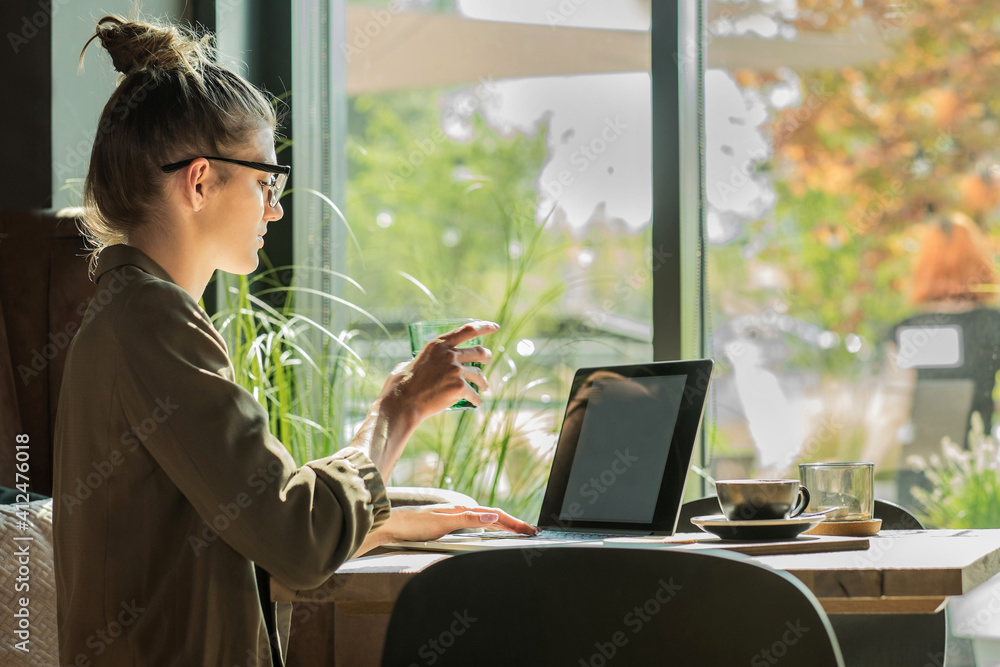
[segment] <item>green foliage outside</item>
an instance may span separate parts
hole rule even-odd
[[[226,340],[237,383],[252,394],[267,411],[271,433],[282,442],[299,464],[331,454],[344,445],[341,428],[344,415],[341,409],[352,378],[364,376],[365,362],[351,346],[349,334],[332,332],[321,324],[296,311],[296,288],[285,286],[279,278],[284,271],[295,267],[270,268],[251,277],[239,275],[213,318],[213,323]],[[286,296],[280,309],[270,306],[265,297],[278,292]],[[307,368],[314,372],[314,382],[308,387],[303,372]],[[318,415],[310,404],[310,398],[318,394]]]
[[[1000,106],[993,93],[1000,82],[995,5],[970,0],[910,2],[879,0],[834,5],[812,0],[799,3],[795,15],[784,19],[802,33],[840,35],[874,29],[878,36],[861,47],[884,46],[886,56],[860,65],[796,70],[802,104],[774,111],[767,131],[773,150],[772,158],[756,167],[767,173],[775,189],[776,203],[762,218],[745,223],[742,237],[708,252],[708,265],[712,322],[723,322],[732,316],[723,304],[739,303],[743,312],[765,312],[776,305],[783,311],[820,329],[840,335],[838,344],[826,350],[779,331],[788,356],[780,361],[783,372],[811,379],[813,396],[835,403],[841,385],[863,388],[883,364],[883,342],[892,325],[919,310],[905,299],[921,226],[956,211],[967,214],[996,240],[1000,207]],[[853,423],[809,457],[849,460],[858,453],[865,425]],[[787,72],[728,69],[741,88],[767,96],[774,87],[785,84]],[[781,277],[781,287],[761,288],[752,278],[759,267],[772,267]],[[852,333],[865,343],[853,353],[842,343]]]
[[[824,20],[808,26],[811,31],[850,32],[866,22],[876,27],[890,54],[887,58],[858,67],[800,72],[803,105],[776,113],[771,128],[775,155],[766,168],[772,172],[778,200],[771,219],[756,223],[748,237],[763,245],[760,260],[781,267],[788,277],[795,312],[808,313],[816,325],[841,334],[855,333],[874,344],[882,339],[888,327],[914,311],[904,299],[917,226],[956,210],[967,214],[988,231],[995,228],[1000,189],[1000,174],[987,168],[1000,160],[1000,108],[992,93],[1000,82],[997,60],[996,6],[970,0],[910,3],[877,0],[838,8],[810,7],[811,14],[822,13]],[[857,376],[859,360],[841,347],[807,363],[842,377]],[[744,86],[765,91],[776,79],[771,75],[741,73],[737,75]]]
[[[446,110],[447,95],[437,90],[360,96],[353,100],[349,123],[349,173],[346,212],[361,251],[350,248],[346,272],[363,284],[369,296],[363,303],[374,312],[388,313],[399,307],[405,314],[432,317],[477,316],[496,308],[506,289],[509,259],[516,260],[526,251],[525,238],[511,236],[506,224],[512,219],[525,224],[547,220],[546,211],[536,214],[538,199],[536,182],[548,157],[544,124],[534,135],[501,136],[487,126],[478,113],[465,116]],[[537,290],[558,283],[580,288],[582,270],[571,265],[579,252],[586,249],[594,258],[586,280],[587,299],[596,302],[614,295],[615,281],[637,269],[637,259],[649,255],[648,234],[624,235],[599,224],[589,226],[583,235],[557,228],[549,220],[546,233],[538,239],[537,253],[547,261],[524,276],[528,289]],[[648,320],[650,285],[646,284],[625,302],[620,314]],[[460,118],[471,127],[471,138],[459,141],[447,137],[442,130],[442,117]],[[553,333],[560,321],[554,309],[536,314],[530,331]],[[401,272],[419,280],[440,302],[419,301],[424,295]]]

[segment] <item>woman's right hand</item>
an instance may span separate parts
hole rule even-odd
[[[458,345],[475,337],[488,335],[500,330],[497,323],[474,320],[427,343],[414,359],[397,366],[386,381],[378,398],[352,444],[366,451],[384,478],[388,478],[407,440],[419,424],[429,417],[464,399],[479,407],[483,401],[467,382],[475,384],[481,391],[488,388],[488,380],[478,367],[463,365],[471,362],[488,363],[492,357],[491,351],[481,346],[457,348]]]
[[[398,365],[390,375],[382,391],[383,397],[390,397],[400,410],[407,412],[419,423],[428,417],[444,410],[463,399],[477,406],[481,405],[482,399],[468,383],[474,383],[481,391],[488,388],[488,380],[478,367],[464,365],[472,362],[487,363],[493,358],[491,351],[481,346],[458,348],[460,344],[473,338],[494,333],[501,328],[495,322],[475,321],[463,325],[428,342],[416,357],[410,361]]]

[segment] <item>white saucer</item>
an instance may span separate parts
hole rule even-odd
[[[695,517],[690,522],[705,531],[716,535],[723,539],[743,541],[792,539],[827,519],[827,513],[804,513],[795,517],[775,520],[747,520],[731,521],[721,514]]]

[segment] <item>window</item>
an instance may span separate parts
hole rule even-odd
[[[709,428],[712,474],[718,477],[795,475],[800,460],[875,460],[878,496],[920,508],[910,489],[930,483],[922,474],[946,434],[962,449],[972,408],[982,413],[989,443],[994,404],[997,340],[992,240],[1000,200],[997,107],[988,73],[995,49],[995,8],[978,2],[960,7],[918,3],[839,3],[834,7],[711,1],[706,5],[706,215],[708,301],[704,309],[709,354],[718,361]]]

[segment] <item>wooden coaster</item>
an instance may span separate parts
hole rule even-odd
[[[876,535],[880,530],[882,523],[882,519],[870,519],[872,520],[849,521],[825,521],[821,522],[803,534],[822,535],[831,535],[853,537],[864,537]]]

